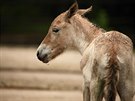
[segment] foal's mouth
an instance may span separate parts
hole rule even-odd
[[[44,63],[47,63],[52,59],[50,58],[51,54],[51,49],[50,48],[46,48],[45,45],[42,45],[38,48],[37,53],[37,58]]]

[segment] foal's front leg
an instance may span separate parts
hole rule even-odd
[[[80,65],[83,75],[84,82],[83,89],[83,101],[90,101],[90,97],[91,93],[90,95],[91,91],[90,93],[90,87],[91,73],[91,66],[92,68],[91,63],[88,63],[89,57],[89,49],[87,52],[87,48],[83,55]]]
[[[89,89],[90,85],[90,82],[88,82],[84,81],[83,96],[83,101],[90,101],[90,87]]]
[[[83,101],[90,101],[90,82],[91,76],[90,69],[86,67],[84,67],[83,72],[84,82],[83,95]]]

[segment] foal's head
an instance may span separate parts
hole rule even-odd
[[[57,17],[55,18],[50,27],[47,35],[42,42],[39,47],[37,51],[37,55],[38,59],[45,63],[47,63],[54,58],[64,51],[67,47],[72,46],[73,42],[72,38],[72,34],[76,33],[75,32],[73,25],[71,23],[72,17],[78,14],[79,16],[80,14],[80,16],[85,14],[86,13],[91,10],[91,8],[78,10],[78,5],[79,4],[75,3],[69,8],[69,10],[61,14]]]

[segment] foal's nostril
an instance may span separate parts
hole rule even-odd
[[[45,53],[44,58],[47,58],[48,55],[46,54]]]

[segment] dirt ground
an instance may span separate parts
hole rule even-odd
[[[54,69],[55,73],[57,71],[76,72],[80,72],[79,63],[81,58],[80,54],[74,51],[68,52],[70,51],[67,51],[58,57],[47,64],[43,64],[42,62],[37,59],[36,54],[36,47],[11,47],[1,46],[0,49],[0,59],[1,57],[0,65],[1,63],[1,68],[6,69],[13,69],[22,70],[45,71],[53,71]]]
[[[36,47],[14,47],[0,46],[0,100],[3,101],[82,101],[82,90],[83,80],[79,66],[80,61],[81,57],[80,54],[75,51],[67,51],[52,61],[48,64],[44,64],[37,59],[36,54]],[[117,96],[117,101],[119,101],[119,99]],[[135,101],[135,97],[134,96],[134,101]]]

